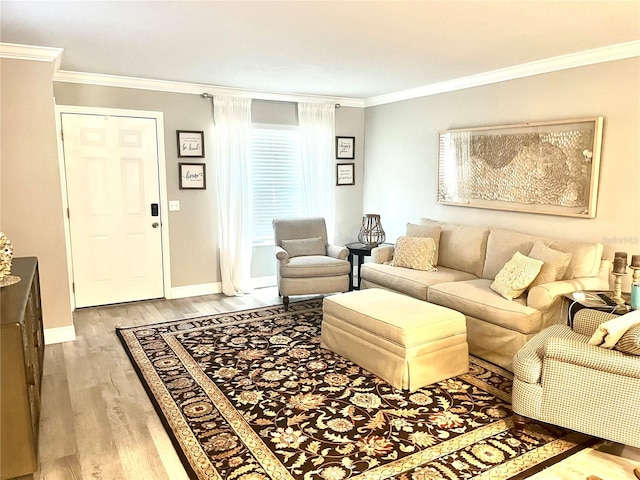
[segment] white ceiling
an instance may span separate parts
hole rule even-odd
[[[255,91],[318,95],[364,99],[475,75],[562,55],[640,40],[640,0],[598,1],[256,1],[44,1],[0,1],[0,42],[64,48],[60,68],[64,70],[240,88]]]

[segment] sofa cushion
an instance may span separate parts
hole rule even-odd
[[[319,237],[313,238],[281,240],[282,247],[288,254],[290,258],[301,256],[318,255],[326,255],[326,246],[324,240]]]
[[[489,279],[495,279],[498,273],[513,256],[515,252],[519,252],[524,255],[528,255],[536,239],[533,236],[498,228],[491,228],[487,240],[486,258],[484,264],[482,278]]]
[[[472,280],[435,284],[429,287],[428,296],[428,301],[462,312],[467,316],[474,317],[483,321],[525,334],[537,333],[542,327],[542,312],[527,306],[524,296],[514,301],[507,300],[490,289],[491,279],[477,279]]]
[[[441,282],[453,282],[478,278],[470,274],[465,272],[449,269],[445,267],[439,267],[437,272],[422,271],[399,267],[393,267],[389,265],[370,263],[366,263],[361,268],[361,277],[363,283],[368,282],[384,288],[405,294],[426,301],[427,299],[427,290],[429,286]]]
[[[527,256],[544,262],[539,273],[532,283],[528,287],[529,289],[537,285],[549,283],[562,279],[565,274],[572,257],[572,253],[565,253],[548,247],[540,241],[537,241]]]
[[[501,295],[508,300],[512,300],[520,296],[527,288],[539,273],[543,264],[541,260],[532,259],[516,251],[511,258],[498,273],[490,288]]]
[[[600,243],[579,243],[563,240],[552,240],[548,245],[549,247],[559,251],[572,254],[572,257],[564,277],[564,279],[571,279],[597,276],[600,267],[604,246]]]
[[[437,225],[421,225],[417,224],[407,223],[406,228],[406,236],[411,237],[428,237],[433,238],[436,247],[433,264],[437,266],[438,260],[438,255],[439,245],[441,233],[441,227]]]
[[[291,258],[288,263],[279,266],[280,274],[281,277],[297,278],[300,277],[324,277],[331,276],[348,275],[352,264],[345,260],[341,260],[326,256],[313,255],[315,256],[302,256]]]
[[[438,267],[442,266],[470,273],[477,277],[481,277],[484,264],[489,229],[485,227],[470,226],[445,223],[425,218],[421,218],[421,224],[431,226],[441,226],[441,231],[438,258]]]
[[[433,238],[429,237],[410,237],[402,236],[397,239],[392,260],[389,264],[396,267],[403,267],[416,270],[429,271],[435,271],[434,260],[436,246]]]

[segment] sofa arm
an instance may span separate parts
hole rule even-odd
[[[583,308],[576,313],[573,318],[573,329],[574,331],[583,335],[591,337],[600,324],[619,316],[617,315],[602,311],[594,310],[596,309]]]
[[[284,263],[288,262],[289,258],[289,256],[286,250],[279,246],[275,246],[274,249],[274,253],[276,257],[280,262]]]
[[[615,350],[611,350],[581,342],[572,339],[555,337],[547,340],[544,349],[543,365],[548,359],[582,367],[595,371],[640,379],[640,356],[625,354]],[[543,381],[545,376],[543,371]]]
[[[342,260],[346,259],[349,253],[349,251],[346,247],[334,245],[329,244],[331,245],[327,245],[327,254],[328,256]]]
[[[373,263],[382,264],[391,261],[393,257],[395,246],[393,245],[383,245],[376,247],[371,250],[371,258]]]
[[[547,311],[559,297],[576,291],[585,290],[595,290],[604,289],[601,277],[584,277],[570,280],[563,280],[537,285],[530,289],[527,298],[527,305],[540,311]]]

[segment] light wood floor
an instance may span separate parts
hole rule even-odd
[[[77,310],[74,314],[77,341],[61,344],[47,345],[45,353],[39,444],[41,468],[33,477],[37,480],[71,480],[80,479],[103,480],[189,480],[171,442],[115,333],[115,327],[139,325],[276,304],[281,302],[275,287],[256,290],[253,294],[242,297],[226,297],[222,295],[212,295],[174,300],[159,300]],[[626,448],[615,453],[628,457],[637,456],[636,461],[640,461],[638,450]],[[610,480],[618,477],[600,475],[603,479]],[[628,460],[615,456],[621,462],[631,464]]]

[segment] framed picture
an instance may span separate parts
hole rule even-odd
[[[355,185],[354,172],[354,163],[341,163],[337,165],[336,178],[336,186],[351,185]]]
[[[349,159],[353,160],[355,157],[355,137],[350,137],[336,136],[336,159]]]
[[[596,212],[602,136],[603,116],[557,121],[439,131],[438,145],[437,200],[439,204],[585,218],[595,218]]]
[[[206,177],[205,164],[201,163],[179,163],[179,189],[206,189]]]
[[[193,157],[204,158],[205,154],[204,149],[204,131],[184,131],[178,130],[177,134],[178,158],[189,157]]]

